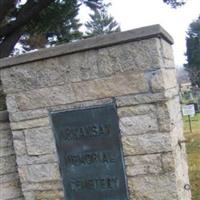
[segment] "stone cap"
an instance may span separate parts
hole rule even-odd
[[[10,58],[6,58],[0,59],[0,68],[4,68],[25,63],[54,57],[84,51],[92,49],[96,49],[114,45],[133,41],[137,41],[156,37],[158,38],[162,38],[168,42],[169,44],[173,44],[173,39],[167,31],[165,31],[158,23],[157,25],[153,25],[145,27],[135,29],[123,32],[114,33],[106,35],[102,35],[95,37],[65,44],[50,48],[42,49],[38,51],[30,53],[25,54],[18,56]]]

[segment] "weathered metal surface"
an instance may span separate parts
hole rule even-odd
[[[107,104],[102,106],[84,109],[73,110],[69,111],[51,113],[52,121],[60,164],[60,169],[64,187],[65,196],[65,200],[128,200],[128,195],[125,175],[124,170],[123,158],[120,139],[120,135],[118,123],[118,119],[115,106],[114,104]]]

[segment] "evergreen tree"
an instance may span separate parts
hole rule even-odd
[[[82,37],[82,33],[80,33],[79,28],[80,24],[77,17],[79,10],[81,4],[84,4],[94,10],[100,6],[99,2],[102,2],[102,0],[27,0],[22,4],[21,0],[0,0],[0,58],[3,57],[9,56],[13,50],[14,47],[19,40],[26,51],[27,50],[54,45],[60,43],[78,39],[78,38]],[[161,0],[170,5],[174,8],[183,4],[185,0]],[[116,31],[118,26],[114,23],[111,22],[115,21],[113,19],[109,20],[109,15],[107,21],[110,20],[110,26],[108,29]],[[100,15],[102,11],[98,14],[96,9],[96,14]]]
[[[39,16],[33,20],[27,25],[25,26],[23,36],[20,40],[21,44],[23,44],[23,48],[27,51],[37,48],[41,48],[58,44],[65,42],[69,42],[82,37],[82,33],[79,30],[80,24],[77,18],[79,6],[77,3],[77,0],[65,0],[63,1],[56,1],[54,2],[41,12]]]
[[[85,35],[89,37],[94,36],[102,34],[106,34],[114,32],[119,32],[120,30],[120,28],[118,24],[114,19],[114,18],[107,13],[107,11],[108,7],[112,4],[104,4],[102,0],[102,2],[101,6],[99,9],[95,9],[93,10],[93,14],[90,14],[90,16],[91,20],[86,23],[85,25],[87,29],[86,33],[87,34]]]
[[[200,17],[199,15],[198,19],[190,24],[188,32],[188,35],[186,39],[187,50],[186,54],[188,63],[185,66],[186,70],[189,72],[191,81],[193,85],[198,85],[199,88],[200,86]]]
[[[59,43],[71,41],[82,37],[82,33],[78,31],[81,24],[77,18],[78,12],[81,4],[85,4],[92,9],[98,7],[98,0],[27,0],[23,5],[20,0],[0,0],[0,58],[10,55],[16,43],[20,40],[20,42],[25,51],[37,48],[48,46]]]

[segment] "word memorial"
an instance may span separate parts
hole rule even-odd
[[[120,134],[115,104],[106,104],[101,106],[87,108],[60,112],[52,112],[51,115],[57,150],[59,158],[60,168],[61,174],[63,181],[65,196],[65,200],[128,200],[128,192],[125,174],[124,171],[124,165],[123,156],[120,139]]]

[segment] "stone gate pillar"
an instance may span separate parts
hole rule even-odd
[[[121,135],[120,139],[122,144],[123,156],[125,163],[125,174],[128,187],[128,196],[133,200],[149,199],[154,200],[191,200],[190,191],[186,190],[189,183],[182,122],[172,49],[173,40],[169,34],[158,25],[154,25],[125,32],[107,35],[71,43],[12,58],[0,59],[0,70],[4,93],[6,94],[6,100],[12,132],[18,170],[24,199],[29,200],[47,200],[64,199],[62,178],[59,172],[59,165],[56,146],[50,118],[52,112],[59,112],[98,106],[114,102],[116,106],[119,126]],[[102,190],[97,192],[106,192]],[[94,196],[90,197],[95,200]]]

